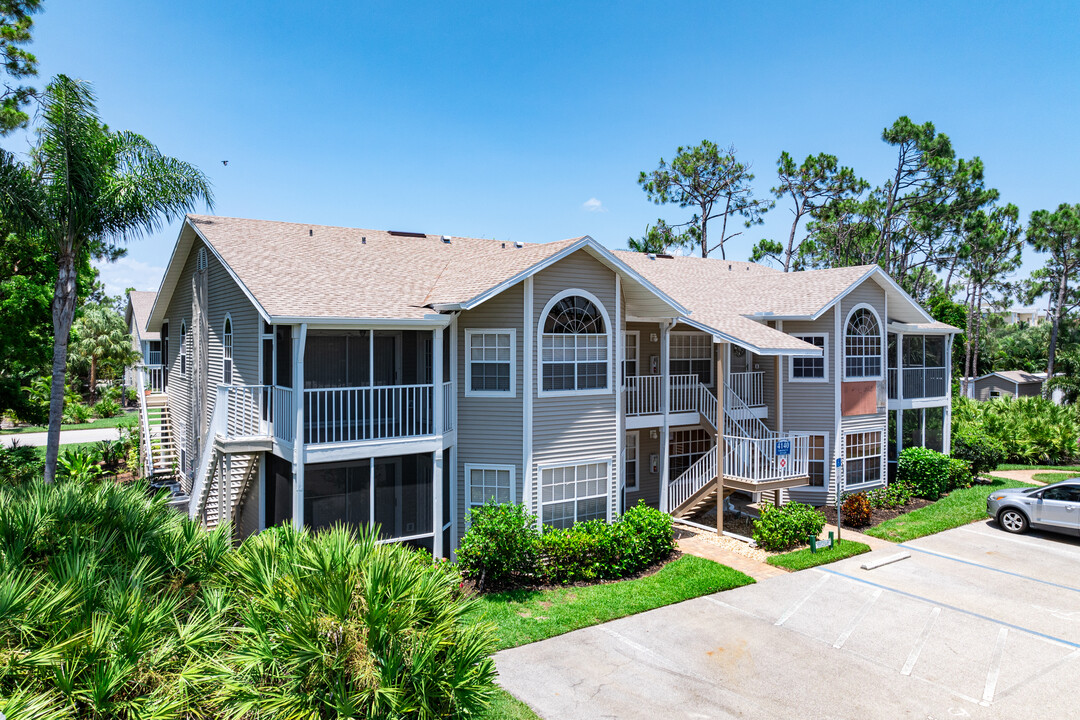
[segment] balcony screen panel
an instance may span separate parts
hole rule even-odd
[[[359,331],[348,333],[325,333],[313,331],[308,334],[306,342],[304,375],[306,388],[323,388],[364,387],[369,385],[369,331]]]
[[[426,454],[381,458],[375,460],[374,486],[375,492],[375,521],[381,526],[380,535],[384,538],[405,537],[433,532],[433,488],[432,455]]]
[[[366,459],[346,464],[324,464],[310,465],[305,468],[305,524],[312,529],[328,528],[336,524],[345,524],[358,527],[368,525],[370,518],[370,461]]]
[[[925,339],[925,346],[924,361],[927,367],[945,367],[945,338],[941,336],[927,336]]]

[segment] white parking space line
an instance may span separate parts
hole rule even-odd
[[[1025,687],[1038,677],[1047,675],[1061,666],[1069,662],[1080,658],[1080,649],[1077,649],[1048,666],[1039,668],[1035,671],[996,695],[998,700],[1012,693],[1019,688]]]
[[[806,601],[812,597],[817,590],[825,584],[829,576],[823,573],[816,584],[799,600],[786,611],[775,623],[776,626],[781,626],[797,612]]]
[[[712,596],[705,596],[704,599],[714,604],[763,621],[765,618],[753,612],[722,601]]]
[[[833,644],[834,649],[841,649],[847,640],[883,593],[883,589],[877,588],[860,609],[849,625]]]
[[[597,626],[597,628],[638,653],[655,665],[681,676],[707,683],[711,683],[708,679],[696,673],[681,666],[673,660],[650,649],[628,638],[604,625]]]
[[[997,684],[1004,655],[1006,642],[1008,636],[1009,628],[1005,627],[1000,627],[998,636],[993,653],[990,666],[988,672],[982,700],[982,704],[989,705],[993,700]]]
[[[941,612],[941,607],[934,607],[931,612],[915,645],[912,649],[901,671],[901,675],[910,675],[931,633],[937,619]]]

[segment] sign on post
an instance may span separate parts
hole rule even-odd
[[[775,454],[778,456],[783,456],[790,455],[791,451],[791,440],[777,440],[775,444]]]

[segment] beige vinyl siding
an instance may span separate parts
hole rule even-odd
[[[1018,397],[1033,397],[1040,396],[1042,392],[1042,382],[1037,383],[1020,383],[1018,386]]]
[[[262,322],[254,306],[212,252],[208,251],[207,299],[208,325],[208,354],[209,358],[206,417],[209,422],[217,386],[222,380],[222,347],[221,333],[226,312],[231,314],[233,326],[233,384],[257,384],[259,380],[258,351]],[[191,391],[190,386],[192,357],[188,358],[187,372],[182,376],[179,371],[180,331],[183,321],[191,332],[192,292],[191,281],[196,268],[198,249],[205,246],[201,240],[195,240],[185,261],[179,282],[170,300],[165,317],[169,322],[169,406],[174,431],[181,442],[180,429],[190,425],[194,413],[190,405]]]
[[[1012,397],[1016,396],[1023,397],[1037,396],[1041,395],[1042,383],[1022,383],[1018,385],[1012,381],[995,375],[974,381],[974,399],[982,401],[992,400],[991,391],[999,392],[1002,397]]]
[[[638,331],[639,339],[638,375],[660,374],[650,372],[650,357],[655,355],[657,359],[657,366],[659,370],[661,354],[661,331],[658,323],[626,322],[626,331]],[[656,339],[651,339],[654,334]]]
[[[523,483],[523,419],[524,291],[523,284],[519,283],[471,310],[463,312],[457,320],[457,444],[453,516],[458,524],[458,537],[464,534],[465,495],[466,489],[465,464],[483,464],[514,465],[515,501],[520,502]],[[466,331],[479,329],[515,329],[514,397],[465,397],[468,374]]]
[[[619,467],[617,450],[620,422],[616,412],[616,396],[614,391],[603,394],[552,396],[537,395],[541,380],[538,361],[539,343],[534,340],[533,366],[534,370],[533,449],[532,487],[535,491],[528,504],[535,512],[539,512],[539,497],[536,493],[536,468],[541,466],[568,465],[590,461],[611,461],[610,504],[610,515],[615,518]],[[615,323],[616,311],[615,273],[583,251],[579,251],[534,275],[532,327],[527,330],[535,337],[545,305],[557,294],[568,289],[582,289],[594,295],[602,303],[611,323]],[[613,372],[608,387],[618,384]],[[617,351],[610,361],[613,368]]]

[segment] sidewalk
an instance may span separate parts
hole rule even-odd
[[[60,433],[60,445],[80,443],[98,442],[104,440],[119,440],[119,428],[99,428],[97,429],[75,430],[65,430]],[[0,436],[5,447],[10,447],[15,443],[21,446],[43,446],[47,444],[48,432],[30,433],[6,435]]]

